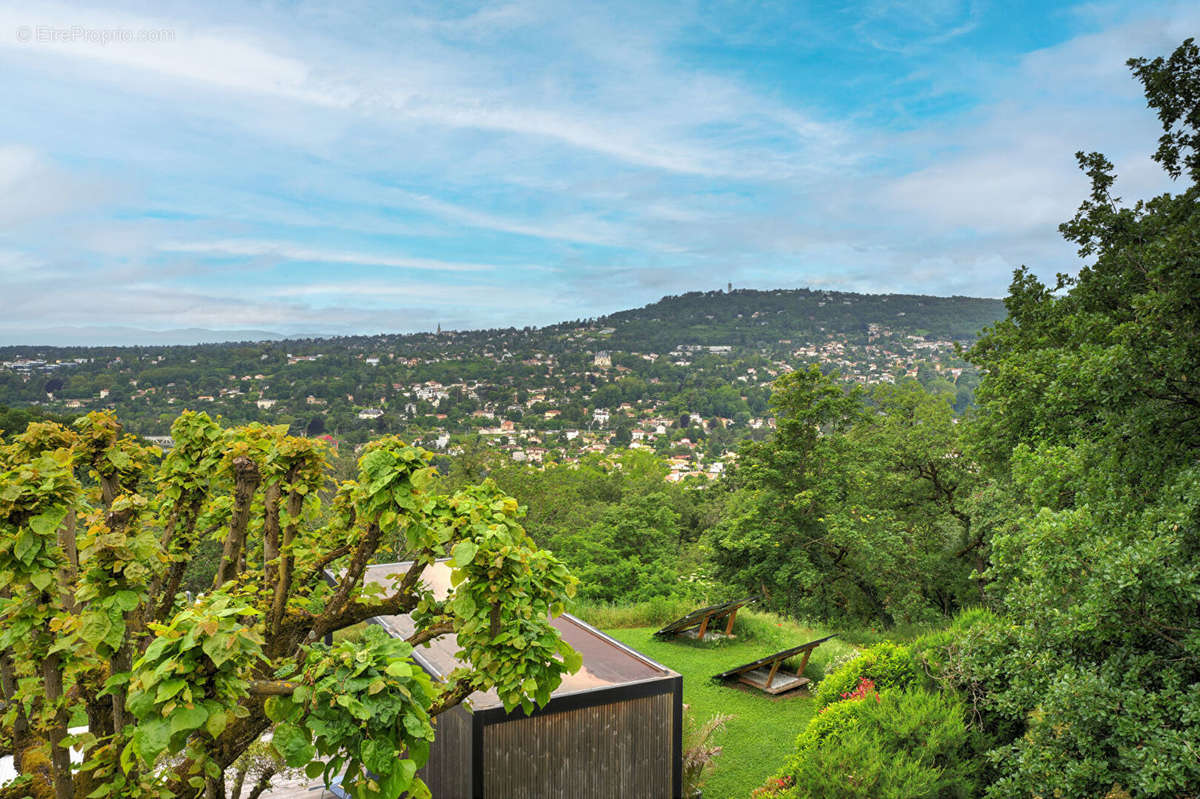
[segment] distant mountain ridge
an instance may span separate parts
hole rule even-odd
[[[767,291],[738,289],[730,291],[696,292],[667,297],[641,308],[617,312],[597,319],[596,324],[613,328],[610,340],[613,349],[628,349],[654,341],[659,349],[680,344],[749,346],[755,343],[776,343],[779,337],[817,340],[831,336],[867,334],[870,325],[911,334],[956,341],[973,341],[984,328],[1007,316],[1003,300],[957,296],[948,297],[896,294],[866,294],[805,289],[784,289]]]
[[[357,444],[385,431],[433,441],[474,432],[541,439],[546,432],[585,431],[592,447],[617,424],[654,430],[683,414],[738,427],[713,445],[718,452],[732,437],[764,435],[773,383],[782,372],[817,364],[848,382],[868,387],[909,377],[952,399],[958,413],[968,407],[979,376],[958,348],[971,345],[981,330],[1005,315],[1000,300],[904,295],[868,295],[799,289],[694,293],[667,297],[640,308],[543,327],[263,340],[252,330],[235,342],[177,346],[0,346],[0,406],[36,407],[57,415],[113,407],[134,431],[163,436],[181,408],[202,409],[234,421],[286,424],[295,434],[329,429],[337,439]]]
[[[663,297],[655,303],[594,318],[566,321],[540,328],[514,328],[447,331],[438,337],[433,332],[369,334],[346,336],[285,336],[271,331],[186,329],[158,331],[116,326],[62,327],[21,332],[0,330],[0,346],[8,350],[42,348],[59,349],[228,345],[243,342],[287,342],[299,352],[336,343],[354,349],[382,340],[398,343],[437,340],[450,343],[491,336],[502,330],[519,330],[524,336],[556,336],[580,327],[611,329],[605,336],[609,348],[636,351],[663,351],[681,344],[747,346],[775,345],[781,339],[818,340],[833,336],[866,337],[869,324],[905,333],[958,341],[972,341],[983,328],[1005,317],[1004,303],[999,299],[893,294],[863,294],[802,288],[794,289],[693,292]]]

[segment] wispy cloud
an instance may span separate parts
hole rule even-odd
[[[238,28],[172,18],[47,6],[37,8],[0,6],[0,31],[26,31],[32,40],[0,36],[0,43],[28,58],[83,65],[93,62],[123,70],[91,76],[117,82],[127,79],[130,69],[156,82],[173,81],[189,86],[270,97],[350,114],[377,118],[393,124],[418,123],[453,129],[470,129],[543,139],[637,166],[699,176],[729,175],[756,170],[756,160],[739,157],[738,151],[709,146],[692,132],[698,126],[718,124],[750,136],[786,134],[794,146],[810,144],[828,157],[841,136],[836,125],[821,122],[773,102],[726,79],[663,70],[645,76],[646,86],[625,88],[626,100],[635,100],[633,107],[615,114],[560,92],[514,93],[505,82],[480,73],[488,59],[466,57],[469,67],[453,69],[455,53],[435,47],[446,58],[435,68],[391,50],[385,54],[355,55],[346,61],[346,51],[321,55],[321,51],[289,52],[277,33],[272,42]],[[74,32],[128,31],[133,41],[70,38]],[[164,31],[163,41],[145,42],[137,38],[144,31]],[[777,151],[771,169],[783,166]]]
[[[940,0],[920,6],[877,0],[838,6],[662,4],[617,0],[615,5],[526,0],[497,4],[383,3],[208,7],[115,0],[112,8],[0,3],[0,83],[7,95],[0,145],[0,292],[9,324],[104,322],[342,332],[442,322],[456,326],[545,323],[642,304],[660,295],[733,283],[761,287],[809,284],[857,289],[1001,295],[1015,266],[1026,262],[1045,275],[1078,266],[1054,228],[1072,213],[1086,187],[1072,160],[1075,149],[1099,149],[1116,159],[1126,197],[1159,191],[1164,179],[1148,158],[1158,126],[1122,63],[1127,56],[1165,53],[1200,25],[1197,8],[1165,0],[1138,7],[1096,4],[1048,10],[1013,9],[975,0]],[[88,31],[124,31],[133,35],[104,41]]]
[[[350,264],[362,266],[376,266],[444,272],[471,272],[490,271],[497,268],[494,264],[465,263],[423,258],[402,257],[356,252],[310,248],[281,242],[224,240],[208,242],[166,242],[159,246],[162,251],[208,255],[275,258],[293,261],[332,264]]]

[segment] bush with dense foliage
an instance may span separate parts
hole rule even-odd
[[[818,685],[815,695],[818,706],[823,708],[837,702],[846,694],[853,692],[863,680],[870,680],[879,689],[906,689],[919,686],[923,677],[911,649],[905,645],[888,642],[882,642],[862,650],[858,655],[829,674]]]
[[[973,795],[974,786],[971,738],[965,722],[963,704],[952,696],[917,689],[905,690],[897,688],[874,691],[867,683],[857,695],[825,707],[798,737],[794,753],[762,794],[786,799],[964,799]]]

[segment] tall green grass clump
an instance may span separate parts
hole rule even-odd
[[[577,601],[569,608],[570,612],[590,624],[601,629],[620,629],[650,627],[660,627],[685,615],[700,606],[695,600],[660,597],[636,603],[623,605]]]

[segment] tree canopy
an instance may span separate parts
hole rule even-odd
[[[520,525],[518,504],[489,481],[440,494],[430,454],[387,436],[363,448],[356,480],[330,482],[322,443],[286,435],[286,428],[255,425],[225,429],[204,414],[184,412],[171,427],[175,445],[165,456],[125,434],[111,414],[92,413],[70,426],[36,421],[0,450],[0,648],[6,725],[21,778],[4,795],[41,797],[224,796],[223,771],[269,729],[281,760],[329,780],[340,774],[356,798],[429,794],[414,775],[428,755],[433,718],[476,691],[496,690],[507,709],[542,704],[579,658],[548,623],[574,591],[576,581],[559,561],[533,543]],[[456,635],[464,667],[435,685],[410,657],[413,648],[442,635]],[[418,630],[404,642],[370,629],[358,642],[327,645],[322,639],[373,616],[412,613]],[[208,591],[194,597],[179,590],[194,549],[208,540],[221,548]],[[436,597],[420,580],[424,568],[449,557],[454,586],[448,597]],[[365,567],[377,560],[407,562],[387,587],[363,583]],[[68,737],[71,709],[84,707],[88,732]],[[67,745],[83,748],[83,766],[71,767]]]
[[[1092,182],[1092,192],[1062,231],[1089,261],[1075,277],[1061,276],[1053,287],[1043,285],[1024,269],[1015,275],[1008,301],[1010,318],[994,327],[969,355],[988,371],[980,388],[980,420],[975,432],[992,484],[1007,497],[1013,522],[994,536],[988,577],[1006,620],[983,628],[967,643],[966,685],[996,746],[991,754],[997,772],[988,797],[1103,795],[1118,788],[1138,797],[1194,796],[1200,777],[1196,744],[1200,730],[1200,423],[1200,134],[1200,51],[1189,38],[1170,57],[1129,61],[1166,130],[1154,156],[1171,177],[1185,179],[1182,191],[1123,206],[1112,193],[1117,181],[1110,162],[1098,152],[1076,155]]]

